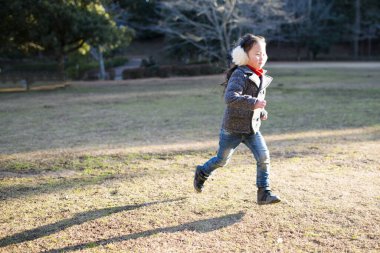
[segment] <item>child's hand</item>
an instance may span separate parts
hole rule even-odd
[[[266,100],[257,100],[257,101],[254,105],[254,109],[264,108],[266,105]]]
[[[261,120],[265,121],[266,120],[268,119],[268,115],[266,114],[264,114],[261,118]]]

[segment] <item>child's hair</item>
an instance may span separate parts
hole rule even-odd
[[[259,42],[264,42],[265,44],[265,38],[261,36],[257,36],[252,34],[247,33],[249,34],[245,34],[238,42],[236,47],[240,47],[239,46],[243,49],[246,54],[248,54],[249,51],[253,46],[254,45]],[[229,80],[232,74],[236,69],[239,66],[234,63],[233,64],[226,72],[226,77],[225,82],[224,82],[220,85],[224,86],[224,92],[226,88]]]

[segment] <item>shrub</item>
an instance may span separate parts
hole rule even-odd
[[[109,59],[105,60],[105,67],[108,68],[112,68],[126,64],[129,60],[128,57],[124,56],[116,56]]]
[[[77,79],[94,80],[98,79],[99,71],[99,63],[88,55],[73,54],[69,58],[66,64],[65,72],[69,78],[73,79]],[[125,56],[116,56],[105,60],[105,68],[108,69],[123,65],[128,62],[128,58]],[[110,80],[113,75],[114,78],[114,73],[112,74],[109,73],[109,70],[107,70]]]
[[[26,60],[24,61],[6,61],[0,62],[0,67],[3,73],[4,72],[21,72],[19,71],[26,72],[56,72],[58,69],[58,65],[56,62],[48,61],[36,61]]]

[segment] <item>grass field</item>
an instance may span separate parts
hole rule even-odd
[[[247,148],[240,146],[229,165],[218,170],[215,176],[207,182],[204,193],[196,195],[192,187],[194,168],[215,154],[224,106],[221,87],[216,84],[223,82],[223,76],[133,80],[118,82],[72,83],[63,90],[0,94],[0,252],[287,252],[380,252],[380,246],[380,85],[380,74],[378,70],[315,68],[311,69],[277,68],[269,72],[275,78],[267,93],[269,120],[263,123],[262,130],[271,152],[272,164],[272,188],[284,201],[271,207],[256,205],[255,163]]]

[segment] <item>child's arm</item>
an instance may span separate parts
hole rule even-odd
[[[242,95],[245,87],[246,78],[242,74],[235,71],[233,75],[230,78],[225,92],[225,96],[224,96],[226,104],[233,107],[249,110],[252,110],[260,108],[264,108],[266,104],[266,100],[260,100],[256,98],[249,95]]]

